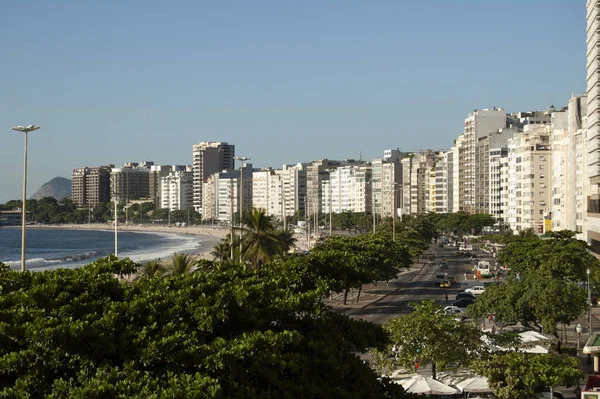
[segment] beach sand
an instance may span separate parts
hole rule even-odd
[[[206,226],[194,226],[182,227],[150,224],[146,225],[132,224],[127,225],[118,225],[118,232],[126,231],[139,232],[153,232],[196,235],[207,237],[202,242],[201,247],[195,250],[188,252],[194,259],[205,259],[212,260],[213,256],[209,253],[213,250],[214,245],[230,233],[230,229],[218,227]],[[110,224],[94,223],[92,224],[63,224],[41,225],[28,225],[26,229],[45,229],[43,228],[56,229],[85,230],[99,230],[114,231],[114,227]],[[161,259],[161,263],[168,264],[171,262],[171,257]]]

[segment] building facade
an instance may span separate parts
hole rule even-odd
[[[111,199],[111,180],[110,176],[113,165],[106,165],[104,166],[94,167],[74,168],[72,176],[72,201],[79,207],[95,207],[99,202],[108,203]]]
[[[196,212],[203,213],[202,201],[203,197],[202,191],[203,185],[212,174],[221,171],[234,169],[235,146],[224,142],[201,142],[192,146],[193,195],[194,208]]]
[[[160,205],[161,209],[168,209],[172,211],[181,210],[193,209],[193,173],[190,165],[172,165],[170,173],[166,176],[161,178],[161,186],[160,190],[161,196]]]

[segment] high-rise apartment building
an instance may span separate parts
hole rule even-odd
[[[153,163],[148,161],[137,163],[130,162],[125,164],[120,168],[111,168],[111,200],[121,203],[131,200],[147,199],[151,201],[149,188],[150,186],[150,169]]]
[[[106,166],[77,168],[73,170],[72,179],[72,201],[79,207],[93,207],[101,202],[106,203],[110,202],[110,173],[114,165],[104,165]]]
[[[207,181],[208,177],[215,173],[220,171],[234,169],[235,146],[224,142],[201,142],[198,144],[194,144],[192,153],[193,163],[192,161],[193,179],[193,196],[194,210],[202,214],[203,184]]]
[[[179,210],[185,210],[193,208],[193,175],[191,165],[172,165],[170,173],[166,176],[161,178],[161,185],[160,194],[161,192],[160,207],[163,209],[168,209],[172,211]]]
[[[544,217],[549,207],[550,191],[550,170],[551,162],[550,139],[550,126],[543,126],[513,136],[508,142],[509,176],[508,222],[512,230],[517,232],[531,228],[542,234],[544,227]]]
[[[343,166],[329,172],[330,178],[322,182],[322,193],[321,197],[323,202],[320,208],[327,213],[331,212],[333,213],[352,212],[371,213],[371,185],[369,184],[371,180],[371,166]]]
[[[587,205],[585,221],[585,238],[595,254],[600,257],[600,20],[600,1],[594,0],[587,0],[586,6],[587,12],[587,33],[586,37],[587,49],[587,116],[585,124],[586,130],[586,146],[585,151],[587,159],[586,171],[588,180],[586,185],[587,197]]]
[[[461,210],[471,213],[475,212],[476,180],[476,161],[475,156],[478,139],[507,126],[507,120],[505,111],[501,108],[491,110],[490,109],[476,110],[469,114],[465,120],[463,136],[463,140],[459,149],[460,157],[458,175],[460,179],[459,184],[459,191],[458,204],[454,204]]]
[[[150,165],[149,182],[149,198],[152,199],[156,209],[160,209],[162,205],[161,196],[161,179],[168,176],[173,169],[174,165]]]

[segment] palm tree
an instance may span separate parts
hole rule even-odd
[[[171,275],[175,276],[185,274],[191,272],[194,265],[194,261],[189,254],[183,254],[175,253],[172,258],[172,262]]]
[[[211,254],[214,258],[214,259],[218,259],[221,261],[225,261],[225,260],[230,258],[230,251],[231,247],[228,239],[223,239],[215,245]]]
[[[244,216],[246,227],[242,228],[244,232],[243,240],[242,244],[243,248],[243,259],[249,261],[254,268],[259,268],[262,264],[271,260],[275,255],[284,253],[284,246],[279,234],[274,225],[271,217],[266,215],[264,209],[258,209],[254,208]]]
[[[140,277],[160,277],[164,276],[167,270],[163,264],[159,261],[155,260],[151,260],[142,266],[140,270]]]
[[[297,240],[294,236],[293,232],[292,231],[288,229],[289,230],[277,230],[277,234],[281,243],[282,247],[282,251],[284,254],[289,252],[294,246]]]

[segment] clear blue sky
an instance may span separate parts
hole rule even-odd
[[[475,108],[503,107],[512,112],[565,106],[570,96],[585,91],[585,2],[581,0],[485,0],[296,1],[28,1],[4,0],[0,5],[0,125],[3,132],[0,148],[0,204],[21,196],[23,136],[10,130],[11,126],[34,123],[43,127],[29,137],[29,196],[51,177],[71,177],[72,168],[150,159],[159,164],[191,164],[191,145],[204,140],[235,143],[237,155],[251,157],[254,166],[274,166],[326,158],[334,159],[357,158],[360,150],[366,160],[381,157],[384,149],[448,148],[461,132],[465,116]]]

